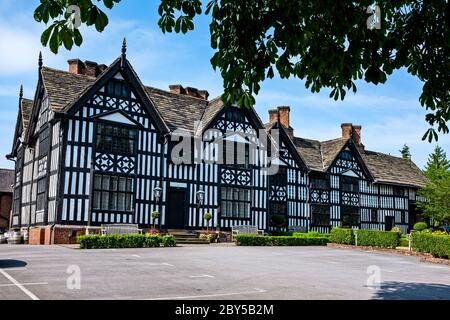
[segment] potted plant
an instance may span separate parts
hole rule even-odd
[[[160,215],[160,212],[159,211],[155,211],[153,212],[152,212],[151,216],[153,220],[153,229],[156,229],[156,220],[159,219]]]
[[[209,222],[212,218],[212,214],[208,212],[207,211],[204,215],[204,219],[207,223],[207,231],[209,231]]]

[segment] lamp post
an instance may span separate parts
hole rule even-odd
[[[196,194],[197,200],[197,217],[199,214],[200,206],[203,204],[205,195],[205,190],[204,192],[201,185],[199,188],[199,189]]]
[[[160,199],[163,191],[159,184],[153,189],[153,196],[157,205],[157,209],[159,213],[160,210]],[[159,216],[158,221],[161,228],[160,218]],[[151,225],[150,220],[149,218],[149,226]]]

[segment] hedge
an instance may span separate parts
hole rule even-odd
[[[329,241],[327,237],[322,237],[305,236],[301,237],[279,236],[268,236],[246,235],[236,235],[236,244],[239,246],[326,246]]]
[[[334,228],[331,230],[330,241],[332,243],[342,244],[346,244],[350,245],[354,244],[354,234],[352,229],[342,228]]]
[[[111,235],[107,236],[93,235],[78,236],[78,242],[81,249],[99,249],[122,248],[133,248],[156,247],[164,246],[165,247],[171,247],[176,245],[174,236],[169,235],[165,236],[155,235],[148,235],[135,234],[131,235]]]
[[[317,232],[311,232],[307,233],[303,232],[293,232],[292,236],[295,237],[324,237],[328,239],[330,238],[330,234],[321,233]]]
[[[347,228],[334,228],[331,230],[330,241],[332,243],[354,245],[355,243],[355,236],[357,233],[358,241],[358,246],[369,246],[387,248],[395,248],[399,246],[400,242],[401,234],[397,232],[384,231],[372,230],[355,230]]]
[[[387,248],[392,248],[394,249],[400,245],[401,234],[397,232],[387,231],[363,230],[357,230],[353,233],[355,233],[357,237],[357,242],[358,246],[367,246]]]
[[[427,233],[420,232],[416,232],[412,234],[412,248],[416,251],[420,252],[429,253],[438,258],[444,258],[449,259],[450,255],[450,236],[446,235],[435,235]]]

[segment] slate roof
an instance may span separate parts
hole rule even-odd
[[[29,122],[31,117],[31,113],[33,106],[33,100],[31,100],[23,98],[21,102],[21,114],[22,120],[23,130],[26,136],[29,125]]]
[[[145,87],[145,91],[154,103],[156,108],[171,131],[178,129],[188,130],[190,132],[194,132],[194,124],[199,121],[207,108],[208,104],[208,101],[198,98],[173,93],[151,87]]]
[[[61,112],[72,102],[78,99],[85,90],[91,86],[98,78],[85,75],[80,75],[50,68],[44,66],[41,71],[43,83],[48,95],[49,103],[49,107],[56,112]]]
[[[11,187],[14,182],[14,172],[13,170],[5,169],[0,169],[0,193],[11,193],[13,192],[12,187]]]
[[[412,187],[421,187],[425,185],[427,181],[422,171],[410,160],[364,149],[365,148],[358,148],[359,153],[363,159],[364,163],[376,182],[380,183],[409,186]],[[330,166],[349,140],[341,138],[327,141],[321,141],[302,138],[298,137],[294,137],[293,142],[297,150],[306,163],[307,167],[311,170],[315,171],[326,172]]]
[[[377,182],[389,184],[402,185],[416,187],[421,187],[425,185],[427,181],[422,171],[410,160],[397,157],[377,152],[366,150],[362,150],[360,153],[364,161]]]

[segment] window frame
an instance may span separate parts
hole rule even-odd
[[[109,212],[127,214],[133,214],[135,207],[135,201],[134,197],[135,193],[135,179],[129,176],[123,175],[96,172],[93,179],[92,196],[93,194],[92,203],[92,210],[98,212]],[[119,201],[121,198],[123,194],[124,204],[123,210],[119,209]],[[120,190],[120,183],[121,179],[125,179],[125,190]],[[109,194],[107,198],[108,203],[106,208],[104,207],[103,198],[105,194]],[[112,205],[113,194],[115,197],[115,206]],[[105,187],[104,180],[105,182],[108,177],[108,187]],[[97,185],[97,180],[100,176],[100,186]],[[116,185],[114,188],[114,179],[116,181]],[[98,206],[96,205],[98,200]]]
[[[361,216],[360,212],[359,207],[351,206],[341,206],[341,212],[340,216],[341,226],[345,228],[361,227]],[[350,221],[352,222],[348,225],[344,225],[344,216],[349,216],[351,217]],[[354,223],[354,218],[357,217],[357,223]]]
[[[311,224],[312,226],[325,227],[330,227],[331,225],[331,215],[330,210],[331,206],[329,205],[317,204],[313,204],[310,206],[311,212]],[[314,212],[315,210],[313,209],[320,209],[318,208],[323,209],[324,207],[327,211],[326,213],[322,212]],[[319,221],[321,222],[317,223],[316,222],[316,216],[320,217]],[[325,223],[321,223],[324,217],[326,218]]]
[[[139,137],[139,130],[135,126],[126,124],[102,120],[100,120],[95,122],[95,127],[94,131],[95,139],[95,152],[100,153],[108,154],[127,155],[134,155],[137,153]],[[128,132],[127,136],[123,135],[117,134],[112,135],[107,133],[99,133],[99,127],[103,127],[111,127],[113,133],[115,129],[122,130],[127,130]],[[110,147],[106,148],[99,144],[99,137],[112,137],[112,142],[110,142]],[[127,140],[127,149],[115,148],[120,140]],[[133,136],[131,135],[133,132]]]
[[[241,220],[251,220],[251,189],[245,188],[241,188],[230,186],[222,186],[220,189],[220,197],[221,195],[220,204],[220,212],[221,218]],[[224,189],[228,190],[225,194],[228,194],[229,189],[231,191],[231,199],[223,197],[224,193]],[[244,191],[247,195],[247,199],[242,200],[240,195],[240,191]],[[244,205],[245,210],[244,215],[240,214],[239,209],[241,205]],[[232,210],[231,214],[226,210],[229,204]],[[235,191],[239,192],[237,199],[235,199]],[[235,210],[238,209],[237,215]]]

